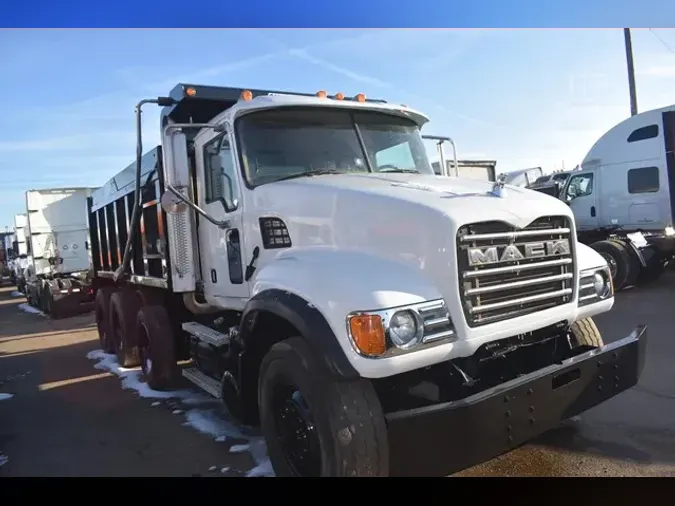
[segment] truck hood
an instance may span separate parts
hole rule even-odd
[[[523,188],[506,185],[498,196],[492,192],[493,183],[467,179],[411,174],[330,174],[295,179],[262,186],[255,191],[261,199],[256,198],[257,205],[269,199],[276,201],[278,197],[294,198],[294,203],[285,203],[301,215],[309,210],[306,206],[325,209],[318,215],[324,215],[329,201],[334,208],[342,203],[364,209],[363,220],[369,215],[368,210],[383,204],[393,211],[392,206],[403,205],[442,214],[458,227],[465,223],[493,220],[505,221],[517,227],[524,227],[540,216],[549,215],[563,215],[572,218],[570,207],[551,196]]]

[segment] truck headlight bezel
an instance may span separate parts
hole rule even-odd
[[[580,272],[579,278],[578,301],[578,306],[583,306],[608,300],[614,296],[614,291],[611,273],[609,266],[605,266],[590,269],[586,269]]]
[[[359,355],[369,358],[384,358],[425,349],[429,346],[447,342],[456,339],[456,333],[445,302],[441,299],[414,304],[369,311],[356,311],[349,314],[346,319],[347,334],[354,349]],[[395,330],[397,320],[405,321],[407,317],[409,324],[409,330],[406,335]]]

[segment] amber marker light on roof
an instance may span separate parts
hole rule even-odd
[[[253,96],[251,91],[249,90],[244,90],[241,94],[241,99],[245,101],[249,101],[252,100]]]
[[[188,88],[187,88],[185,92],[187,96],[192,97],[196,96],[196,92],[195,88],[190,87]]]
[[[355,97],[357,102],[365,102],[366,100],[366,98],[364,94],[360,93]]]
[[[316,95],[318,98],[327,98],[327,92],[323,90],[321,90],[317,92]]]
[[[337,100],[343,100],[344,98],[344,94],[339,92],[333,97]]]

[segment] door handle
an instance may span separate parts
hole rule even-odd
[[[591,217],[595,217],[596,215],[596,211],[595,206],[591,206],[590,211]]]

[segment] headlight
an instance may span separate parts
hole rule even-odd
[[[580,273],[578,305],[583,306],[599,302],[610,298],[613,294],[613,289],[610,271],[608,267],[601,267],[603,268],[585,270]]]
[[[605,271],[599,271],[594,274],[594,281],[593,279],[594,289],[596,294],[599,298],[604,299],[610,294],[611,288],[610,280]]]
[[[368,311],[356,311],[347,315],[347,327],[348,335],[353,346],[360,355],[371,358],[389,357],[403,353],[409,353],[426,347],[456,339],[455,330],[446,306],[442,298],[408,305]]]
[[[414,312],[407,310],[399,311],[393,314],[389,323],[389,335],[392,342],[395,346],[401,349],[407,349],[419,343],[422,338],[422,327],[418,320]]]
[[[669,226],[665,228],[665,235],[670,237],[671,236],[675,236],[675,228],[671,226]]]

